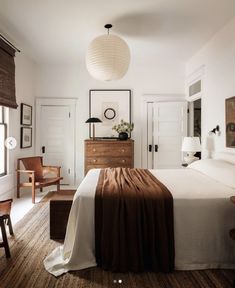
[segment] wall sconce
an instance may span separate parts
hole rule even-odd
[[[208,133],[210,134],[214,133],[214,134],[219,136],[220,134],[220,128],[218,124],[214,129],[213,129]]]

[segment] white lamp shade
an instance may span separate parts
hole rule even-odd
[[[184,137],[182,145],[182,149],[180,149],[184,152],[197,152],[201,151],[201,146],[199,137]]]
[[[96,38],[89,45],[86,57],[86,63],[88,71],[93,78],[104,81],[116,80],[122,78],[126,73],[128,69],[130,61],[130,51],[128,46],[124,40],[119,37],[115,35],[107,34],[108,35],[103,35]]]

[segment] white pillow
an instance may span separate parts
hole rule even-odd
[[[188,167],[196,170],[212,178],[217,181],[222,183],[232,188],[235,188],[235,165],[226,161],[221,160],[209,159],[202,159],[204,160],[199,160],[194,162],[188,166]]]
[[[235,165],[235,153],[221,152],[215,152],[213,158],[213,159],[227,161],[225,162],[229,162]]]

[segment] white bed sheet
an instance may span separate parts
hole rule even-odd
[[[230,188],[195,170],[189,168],[187,169],[168,169],[150,170],[152,174],[158,178],[172,193],[174,201],[174,223],[175,245],[175,269],[182,270],[189,270],[215,268],[235,268],[235,250],[234,243],[229,236],[229,230],[235,227],[235,206],[229,201],[229,197],[235,195],[235,189]],[[77,190],[73,202],[69,218],[64,245],[57,248],[44,260],[44,265],[47,271],[56,276],[58,276],[71,270],[78,270],[90,267],[96,266],[95,251],[94,224],[94,201],[96,186],[99,177],[100,169],[94,169],[89,171]]]

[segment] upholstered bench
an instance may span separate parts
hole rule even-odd
[[[75,190],[59,190],[61,191],[55,193],[52,197],[50,201],[50,239],[64,239],[65,237],[66,229],[69,215],[72,204],[74,193],[75,195]]]

